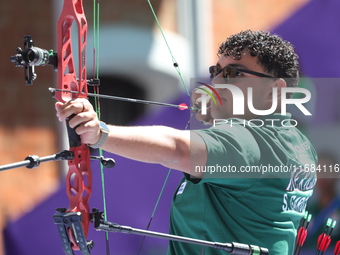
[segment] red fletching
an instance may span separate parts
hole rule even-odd
[[[298,232],[297,240],[297,244],[300,246],[304,246],[303,245],[306,239],[307,235],[307,230],[304,228],[300,228]]]
[[[179,110],[187,110],[188,108],[188,106],[184,103],[182,103],[178,105]]]
[[[324,252],[327,250],[331,242],[331,238],[330,236],[325,234],[324,232],[323,234],[321,234],[318,238],[317,250]]]
[[[339,240],[336,244],[334,251],[334,255],[340,255],[340,242]]]

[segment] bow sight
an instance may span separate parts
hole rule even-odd
[[[11,56],[11,62],[15,63],[15,66],[20,67],[24,67],[24,73],[25,77],[26,85],[32,85],[34,80],[36,79],[37,75],[34,71],[34,66],[44,66],[48,64],[53,66],[54,70],[58,71],[57,70],[57,53],[52,50],[48,50],[35,47],[33,41],[32,36],[26,35],[24,38],[24,50],[18,46],[16,55]]]

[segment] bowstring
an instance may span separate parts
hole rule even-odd
[[[94,79],[99,80],[99,44],[100,12],[100,0],[93,0],[93,28],[94,40],[93,45],[94,43],[93,52],[93,69]],[[104,220],[107,221],[107,205],[106,201],[105,182],[104,166],[100,163],[101,182],[103,202]],[[96,96],[94,100],[95,110],[99,120],[101,119],[100,102],[99,98]],[[105,231],[106,249],[106,255],[110,255],[109,242],[109,233]],[[94,94],[99,94],[99,84],[94,84]],[[103,155],[103,151],[99,147],[98,152],[100,157],[104,156]]]
[[[151,3],[150,0],[147,0],[148,3],[154,18],[156,22],[160,32],[162,36],[170,54],[173,64],[177,73],[178,74],[182,84],[184,87],[187,95],[190,97],[190,93],[181,73],[179,66],[174,56],[167,40],[157,16]],[[170,167],[164,181],[160,192],[157,199],[150,218],[146,228],[148,231],[150,227],[155,214],[159,205],[159,203],[163,194],[172,170]],[[143,238],[140,244],[139,248],[137,252],[137,255],[139,254],[141,250],[145,240],[145,236],[143,236]],[[190,124],[190,120],[194,113],[194,111],[192,111],[184,130],[187,130]]]
[[[173,65],[175,68],[180,78],[181,82],[185,89],[188,96],[190,97],[190,93],[181,73],[179,66],[172,52],[168,42],[166,38],[160,23],[152,5],[150,1],[151,0],[147,0],[148,3],[154,18],[156,22],[162,36],[167,47],[169,52],[172,59]]]

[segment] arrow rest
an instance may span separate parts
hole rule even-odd
[[[87,84],[90,86],[100,86],[100,79],[98,78],[92,78],[94,79],[87,80]]]

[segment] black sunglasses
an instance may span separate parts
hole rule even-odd
[[[227,82],[232,82],[234,78],[241,75],[242,72],[254,75],[260,77],[272,78],[276,79],[275,77],[271,76],[261,73],[253,71],[242,69],[236,67],[226,66],[223,68],[222,68],[218,66],[212,66],[210,67],[209,68],[210,78],[211,80],[215,78],[216,76],[222,72],[223,74],[223,78],[227,79]]]

